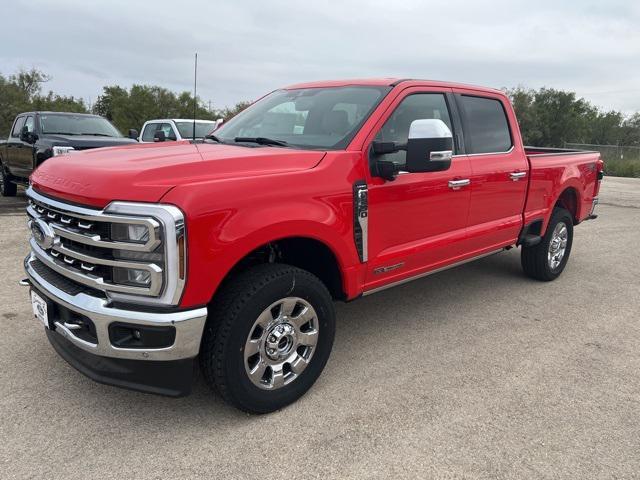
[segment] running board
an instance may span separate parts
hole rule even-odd
[[[400,280],[393,282],[392,283],[364,291],[362,295],[366,296],[400,285],[444,271],[453,268],[496,254],[506,249],[505,247],[499,249],[460,261],[453,264],[442,267]]]

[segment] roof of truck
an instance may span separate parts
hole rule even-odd
[[[96,117],[100,117],[100,115],[93,114],[89,113],[69,112],[48,111],[31,111],[27,112],[22,112],[15,116],[27,115],[46,114],[66,115],[73,116],[79,116]]]
[[[423,86],[430,86],[448,88],[462,88],[504,94],[501,90],[487,87],[445,81],[421,79],[397,78],[372,78],[368,79],[351,79],[335,80],[319,81],[295,84],[284,88],[287,89],[315,88],[328,87],[361,86],[394,86],[406,83],[411,87],[411,84]]]
[[[190,119],[168,118],[163,118],[161,119],[154,119],[146,121],[148,122],[159,122],[163,121],[186,122],[194,122],[194,118]],[[211,120],[195,119],[196,124],[197,123],[215,123],[215,121]]]

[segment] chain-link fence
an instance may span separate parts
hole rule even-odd
[[[613,176],[631,177],[640,178],[640,147],[634,146],[607,145],[570,143],[565,143],[565,148],[573,149],[594,150],[600,152],[603,160],[605,161],[605,174]]]

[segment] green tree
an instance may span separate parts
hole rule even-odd
[[[36,69],[22,70],[15,74],[6,77],[0,74],[0,135],[3,136],[7,134],[16,115],[25,111],[40,110],[86,112],[87,110],[82,100],[72,97],[61,96],[51,92],[46,95],[41,95],[42,84],[50,80],[49,76]]]
[[[221,118],[227,121],[251,105],[252,102],[247,101],[243,101],[238,103],[233,107],[227,107],[217,113],[216,118]]]
[[[565,143],[610,144],[620,143],[624,137],[633,138],[634,129],[640,130],[640,118],[630,122],[625,130],[624,126],[626,121],[621,113],[616,111],[601,111],[583,98],[577,98],[576,93],[547,88],[533,90],[519,87],[507,91],[513,103],[525,144],[553,147],[563,147]]]
[[[115,124],[121,131],[125,132],[132,127],[139,130],[146,121],[159,118],[193,118],[194,110],[193,96],[188,92],[177,94],[165,88],[159,86],[141,85],[135,84],[128,90],[118,86],[103,87],[103,93],[96,102],[93,108],[94,113],[104,116]],[[215,112],[209,112],[198,99],[196,114],[197,119],[216,119]]]

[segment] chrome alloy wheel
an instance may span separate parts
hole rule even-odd
[[[307,301],[297,297],[287,297],[274,302],[261,313],[251,328],[244,347],[244,361],[245,369],[252,383],[262,389],[275,390],[293,382],[307,367],[316,349],[319,333],[319,321],[315,310]]]
[[[565,254],[568,240],[568,230],[566,224],[560,221],[554,228],[548,250],[548,263],[551,270],[556,270],[560,265]]]

